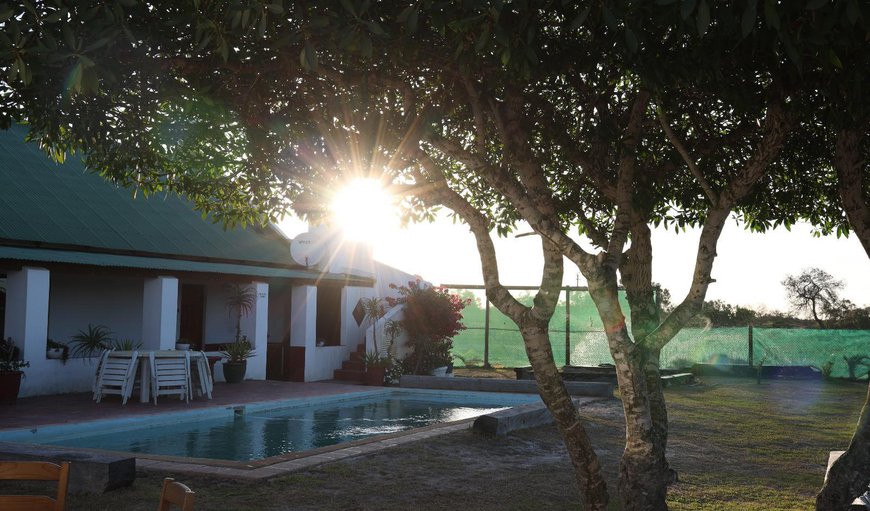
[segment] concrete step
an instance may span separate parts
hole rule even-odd
[[[354,370],[338,369],[334,371],[334,379],[344,381],[353,381],[360,382],[364,380],[365,371],[359,370]]]
[[[363,371],[365,370],[365,363],[361,360],[353,360],[353,358],[350,360],[342,362],[342,370],[346,370]]]

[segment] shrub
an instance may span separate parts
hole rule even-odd
[[[451,294],[444,288],[427,286],[419,278],[414,281],[409,281],[407,286],[389,285],[393,289],[397,289],[400,298],[386,298],[389,306],[405,305],[404,319],[397,323],[408,334],[408,345],[413,351],[402,361],[406,373],[421,374],[429,374],[435,368],[449,365],[451,361],[452,338],[464,329],[461,311],[470,301]]]

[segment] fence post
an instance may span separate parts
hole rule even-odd
[[[753,327],[751,322],[748,327],[748,363],[750,367],[754,367],[754,352],[753,331]]]
[[[484,344],[484,368],[490,368],[489,359],[489,344],[490,322],[490,303],[487,297],[486,301],[485,312],[485,321]]]
[[[571,366],[570,352],[571,348],[570,337],[570,288],[566,286],[565,290],[566,298],[565,321],[565,366]]]

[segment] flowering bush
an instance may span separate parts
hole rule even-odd
[[[403,359],[403,365],[406,373],[421,374],[429,374],[435,368],[448,365],[451,361],[452,338],[466,328],[461,321],[463,317],[461,311],[470,301],[449,293],[446,288],[427,286],[418,278],[414,281],[409,281],[407,286],[390,285],[390,289],[396,289],[400,296],[396,298],[386,298],[391,307],[401,304],[405,307],[404,319],[397,323],[408,335],[408,345],[414,350]]]

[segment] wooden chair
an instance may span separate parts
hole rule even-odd
[[[0,495],[0,508],[4,511],[65,511],[70,462],[64,462],[57,464],[49,462],[29,461],[0,461],[0,480],[57,481],[57,494],[56,498],[40,495]]]
[[[163,484],[159,505],[157,511],[169,511],[172,505],[177,506],[182,511],[193,511],[195,492],[185,485],[176,481],[172,478],[165,478]]]

